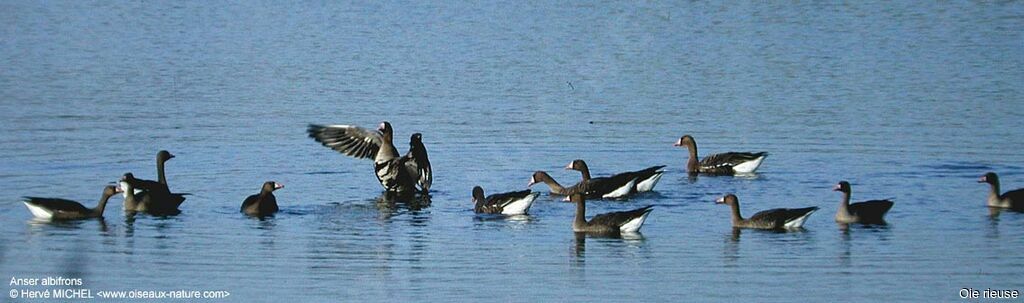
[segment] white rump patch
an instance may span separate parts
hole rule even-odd
[[[501,214],[505,215],[519,215],[526,214],[538,195],[540,194],[537,192],[530,194],[523,198],[515,200],[503,206]]]
[[[637,233],[644,223],[647,217],[652,211],[647,211],[641,216],[633,219],[627,222],[620,226],[620,232],[625,233]]]
[[[630,181],[623,186],[609,193],[601,196],[604,198],[620,198],[625,196],[629,194],[633,190],[636,185],[636,179]]]
[[[663,171],[662,173],[657,173],[653,175],[649,178],[641,181],[642,182],[637,183],[636,188],[638,192],[645,192],[652,191],[655,186],[660,180],[663,175]]]
[[[733,167],[735,173],[747,174],[754,173],[761,164],[767,155],[763,155],[755,159],[741,163]]]
[[[792,229],[801,228],[809,216],[815,212],[816,212],[816,210],[812,210],[802,216],[786,222],[783,227],[787,229]]]
[[[48,220],[53,218],[53,212],[45,208],[32,204],[28,202],[23,202],[29,210],[36,218]]]

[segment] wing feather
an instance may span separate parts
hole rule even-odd
[[[754,160],[766,154],[765,152],[752,153],[746,152],[729,152],[725,153],[722,153],[705,156],[700,162],[700,166],[703,168],[709,168],[731,167],[746,162]]]
[[[641,216],[647,212],[651,211],[653,206],[647,206],[629,211],[614,212],[597,215],[592,218],[589,222],[592,225],[616,226],[620,226],[633,219]]]
[[[417,169],[418,178],[417,182],[418,184],[424,192],[429,191],[432,184],[432,171],[427,151],[421,140],[421,134],[417,133],[410,138],[410,148],[407,154],[407,156],[412,158]]]
[[[24,197],[25,202],[58,212],[86,212],[90,210],[78,202],[65,199],[55,198]]]
[[[345,125],[325,125],[309,124],[307,131],[309,136],[324,146],[351,157],[371,159],[375,157],[382,144],[382,135],[378,132],[355,126]]]

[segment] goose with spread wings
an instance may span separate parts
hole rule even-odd
[[[310,124],[308,128],[308,136],[325,146],[350,157],[372,159],[377,178],[386,191],[391,192],[406,193],[415,192],[417,184],[422,192],[428,192],[432,182],[432,173],[426,150],[422,143],[422,135],[418,133],[412,135],[410,141],[410,150],[406,155],[400,156],[393,143],[393,130],[391,124],[385,121],[381,123],[376,131],[349,125],[322,125]]]

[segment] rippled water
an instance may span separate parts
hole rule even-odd
[[[1,277],[76,277],[92,290],[228,290],[234,302],[284,298],[356,301],[540,300],[623,301],[958,301],[960,288],[1024,289],[1024,215],[1010,212],[992,218],[984,204],[987,187],[974,181],[987,170],[999,172],[1006,190],[1024,186],[1024,97],[1024,7],[1021,3],[853,4],[782,3],[776,4],[500,3],[447,5],[439,3],[322,4],[129,2],[121,3],[7,1],[0,4],[0,184]],[[597,176],[659,164],[670,166],[655,192],[622,202],[594,201],[587,206],[591,214],[655,204],[641,239],[576,238],[570,228],[574,206],[543,195],[525,220],[473,216],[469,189],[480,184],[490,193],[524,188],[533,170],[546,170],[565,184],[580,177],[561,168],[574,158],[586,159]],[[379,202],[380,189],[369,161],[348,158],[320,146],[304,134],[307,123],[343,123],[372,127],[382,119],[393,122],[401,152],[410,133],[422,132],[436,173],[429,205]],[[178,155],[166,165],[172,190],[191,193],[178,216],[126,218],[116,197],[102,222],[35,223],[19,197],[52,195],[95,204],[103,186],[129,170],[142,178],[155,178],[154,155],[161,148]],[[767,151],[771,154],[755,178],[685,177],[685,151],[671,146],[681,134],[693,134],[703,154],[727,151]],[[781,233],[731,230],[726,207],[711,202],[727,191],[738,194],[745,214],[773,207],[820,206],[801,232]],[[854,200],[894,198],[887,227],[839,229],[832,219],[840,195],[829,189],[842,179],[853,182]],[[268,179],[287,184],[277,195],[283,212],[265,221],[239,215],[238,204]]]

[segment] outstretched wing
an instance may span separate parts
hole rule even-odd
[[[428,156],[426,149],[421,140],[420,133],[412,134],[410,141],[410,148],[406,156],[407,157],[411,157],[419,176],[417,182],[424,192],[429,191],[432,183],[432,171]]]
[[[349,156],[357,158],[373,159],[382,145],[382,135],[378,132],[355,126],[345,125],[322,125],[310,124],[307,131],[309,136],[324,146]]]

